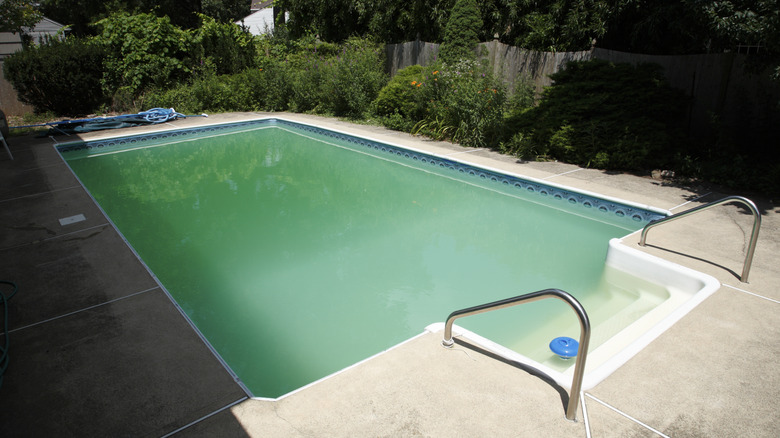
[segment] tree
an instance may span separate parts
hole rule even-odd
[[[366,25],[370,13],[374,11],[374,6],[367,1],[363,0],[278,0],[279,7],[289,12],[290,16],[287,25],[292,37],[296,38],[310,34],[318,35],[322,40],[332,42],[340,42],[354,35],[362,35],[366,33]]]
[[[442,42],[443,32],[451,9],[454,4],[454,0],[439,1],[435,0],[413,0],[404,2],[397,0],[379,0],[368,23],[370,34],[377,36],[379,40],[388,43],[394,43],[417,40],[432,42]]]
[[[323,40],[333,42],[343,41],[351,36],[372,36],[383,42],[392,43],[419,39],[423,41],[436,42],[441,41],[444,27],[454,0],[351,0],[277,0],[274,7],[289,12],[290,16],[287,24],[291,37],[296,38],[309,34],[317,35]]]
[[[96,23],[101,32],[94,41],[106,50],[106,57],[104,61],[104,72],[103,87],[107,95],[112,96],[118,91],[134,96],[148,88],[169,86],[177,80],[185,78],[190,70],[191,54],[193,39],[190,31],[186,31],[172,24],[168,17],[157,17],[151,14],[141,14],[131,15],[120,11]]]
[[[91,23],[100,19],[105,18],[108,14],[107,9],[112,3],[99,0],[44,0],[40,2],[43,14],[49,18],[61,23],[69,26],[73,35],[81,36],[93,34],[94,32],[90,27]]]
[[[32,0],[4,0],[0,2],[0,32],[13,32],[21,35],[24,28],[32,28],[42,19],[42,15]]]
[[[453,62],[463,59],[471,59],[475,58],[475,54],[474,50],[479,41],[479,35],[482,29],[482,22],[480,13],[475,0],[457,0],[453,7],[445,29],[444,40],[440,50],[440,56],[443,62]]]
[[[493,18],[490,24],[504,42],[528,49],[547,51],[563,51],[584,50],[590,48],[594,39],[597,40],[606,33],[610,21],[622,5],[632,0],[555,0],[548,2],[541,2],[534,0],[522,0],[511,2],[504,0],[495,0],[492,5],[498,18]]]
[[[619,8],[615,9],[609,20],[607,31],[599,41],[599,46],[615,50],[639,53],[669,55],[703,53],[713,48],[713,37],[700,1],[694,0],[638,0],[634,1],[623,1]]]
[[[201,15],[202,25],[194,33],[194,43],[203,63],[207,63],[214,68],[216,74],[232,74],[240,72],[256,65],[256,48],[255,41],[251,34],[240,26],[232,22],[220,22],[213,18],[206,15]]]
[[[234,22],[239,20],[250,14],[250,2],[246,0],[202,0],[202,13],[223,22]]]
[[[754,67],[761,68],[771,67],[773,71],[773,78],[780,82],[780,10],[776,0],[727,0],[710,2],[703,7],[713,34],[724,49],[739,49],[739,45],[754,45],[758,56],[754,58]]]
[[[152,13],[159,17],[168,16],[172,24],[187,29],[199,27],[200,20],[197,14],[201,12],[201,0],[50,0],[41,0],[41,9],[44,15],[56,21],[70,26],[73,33],[78,36],[93,35],[97,33],[97,29],[92,25],[96,22],[107,17],[112,13],[125,12],[129,14],[146,13]]]

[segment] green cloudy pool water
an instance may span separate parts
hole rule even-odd
[[[453,310],[551,287],[569,291],[585,305],[594,326],[638,302],[640,293],[613,285],[605,274],[604,261],[609,239],[627,234],[629,227],[566,211],[483,186],[458,175],[427,169],[400,159],[359,151],[339,139],[322,139],[278,127],[265,128],[99,155],[64,154],[71,167],[135,250],[219,354],[255,396],[275,398],[386,349],[421,332],[430,323],[444,320]],[[545,348],[553,336],[578,336],[577,318],[562,302],[548,300],[458,321],[460,325],[542,362],[552,354]]]

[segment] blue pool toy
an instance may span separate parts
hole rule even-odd
[[[559,337],[552,340],[549,345],[550,349],[562,359],[567,360],[577,356],[579,344],[576,340],[568,337]]]

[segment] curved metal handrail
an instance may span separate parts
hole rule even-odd
[[[558,289],[547,289],[527,294],[455,311],[450,314],[446,321],[442,345],[449,348],[453,345],[452,332],[452,327],[455,319],[482,313],[547,298],[557,298],[567,303],[575,312],[579,318],[581,329],[578,354],[576,359],[568,406],[566,412],[566,418],[572,421],[576,421],[576,414],[580,391],[584,374],[584,370],[591,330],[587,314],[582,306],[573,296],[566,292]]]
[[[751,211],[754,217],[754,222],[747,252],[740,281],[746,284],[751,266],[761,223],[761,216],[755,204],[749,199],[739,196],[730,196],[725,198],[666,217],[652,221],[645,226],[642,231],[639,246],[646,246],[646,235],[650,229],[663,223],[667,223],[716,206],[733,202],[738,202],[747,206]]]

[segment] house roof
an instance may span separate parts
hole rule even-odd
[[[24,33],[30,36],[33,42],[37,43],[46,36],[53,36],[64,27],[62,24],[45,17],[32,28],[24,28]],[[0,59],[1,59],[23,48],[21,36],[15,33],[7,32],[2,32],[0,35]]]
[[[261,35],[274,28],[274,18],[272,9],[267,8],[255,11],[249,15],[238,21],[236,23],[247,27],[252,35]]]
[[[57,22],[46,17],[43,17],[41,21],[36,24],[32,29],[26,28],[24,32],[31,33],[55,33],[65,26]]]
[[[250,8],[251,11],[256,11],[264,9],[272,6],[273,4],[273,0],[252,0]]]

